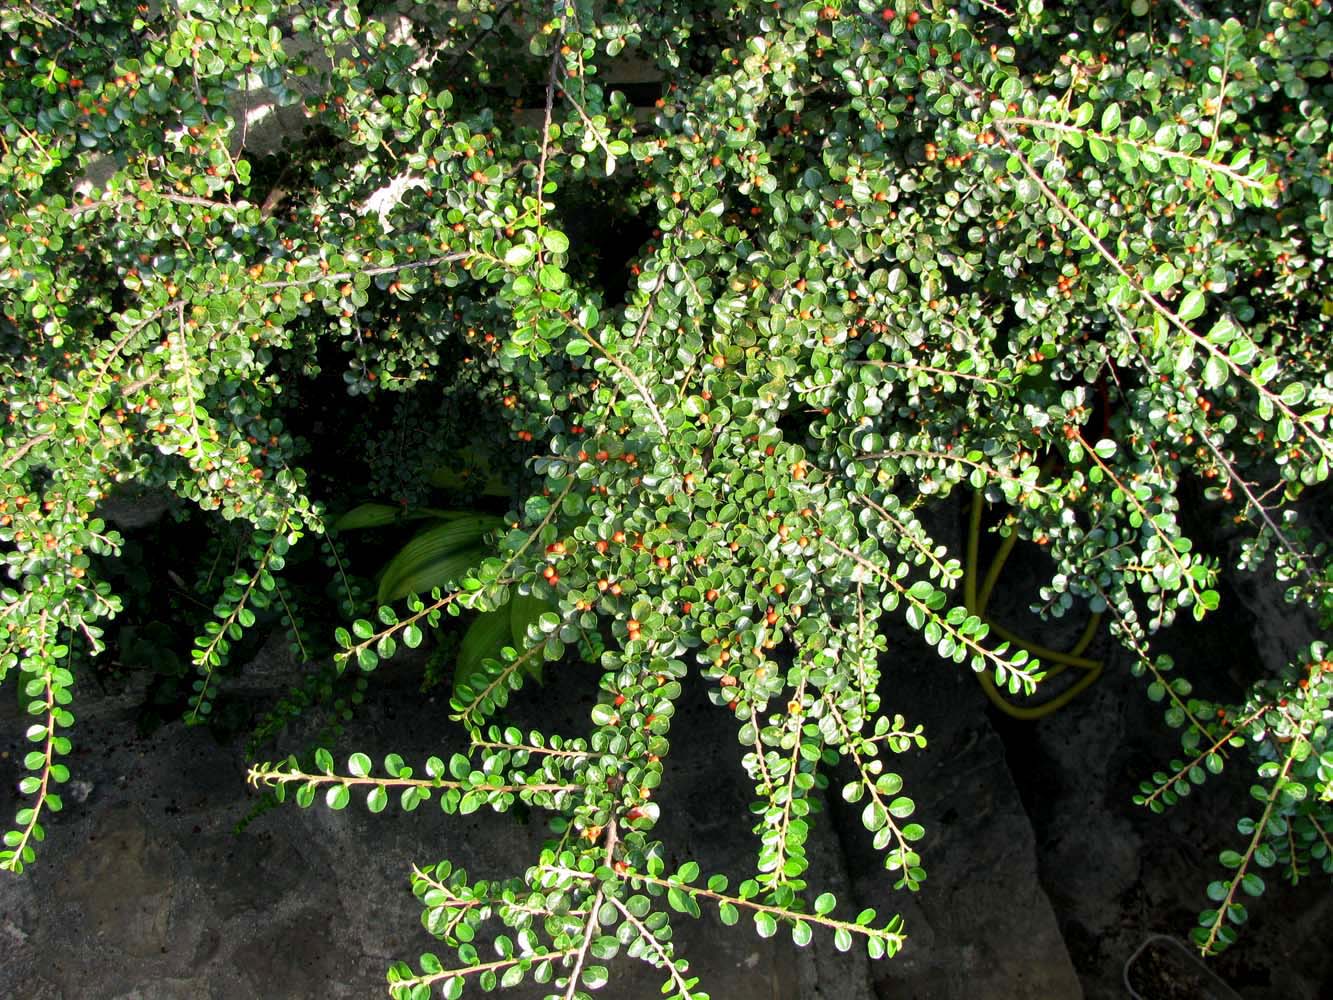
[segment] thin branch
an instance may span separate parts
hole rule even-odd
[[[912,594],[911,590],[889,572],[855,552],[824,537],[823,542],[837,553],[851,559],[858,565],[874,574],[888,584],[904,599],[937,624],[939,628],[956,642],[970,650],[973,654],[991,662],[1002,674],[1009,673],[1020,678],[1029,692],[1035,689],[1038,681],[1036,668],[1040,668],[1040,661],[1034,658],[1026,668],[1006,660],[999,654],[959,631],[944,617],[936,614],[924,601]]]
[[[802,742],[799,737],[800,727],[804,720],[804,713],[797,715],[797,738],[793,740],[788,766],[788,776],[782,799],[780,819],[774,840],[775,862],[772,872],[763,881],[775,888],[786,881],[784,870],[788,857],[787,850],[788,832],[795,802],[804,796],[799,795],[796,785],[801,757]],[[792,701],[799,705],[803,700],[808,676],[803,672]],[[777,805],[776,796],[770,792],[769,800],[771,805]]]
[[[463,722],[475,714],[488,697],[499,688],[506,685],[509,679],[536,654],[544,649],[544,642],[530,647],[515,659],[505,665],[501,671],[454,717]]]
[[[931,549],[910,533],[906,526],[881,505],[860,493],[851,494],[851,499],[869,508],[897,529],[897,537],[907,542],[933,565],[940,577],[941,581],[951,586],[955,583],[955,579],[949,575],[948,568]],[[864,628],[863,607],[860,624]]]
[[[1080,428],[1072,427],[1073,435],[1072,440],[1078,443],[1097,466],[1121,492],[1157,536],[1163,549],[1171,555],[1187,588],[1196,601],[1200,599],[1200,593],[1187,563],[1181,559],[1172,539],[1159,527],[1155,518],[1143,505],[1134,491],[1119,478],[1097,453],[1092,445],[1083,436]]]
[[[52,438],[50,431],[30,438],[22,445],[7,454],[0,464],[0,469],[7,470],[19,461],[36,446]]]
[[[989,477],[997,480],[1015,483],[1025,489],[1050,496],[1059,496],[1059,491],[1035,483],[1030,483],[1020,477],[1005,472],[991,465],[971,459],[964,455],[920,449],[891,449],[869,453],[857,457],[855,461],[869,461],[904,458],[919,458],[954,463],[981,471]]]
[[[1229,918],[1228,912],[1248,866],[1266,830],[1278,797],[1295,758],[1296,748],[1295,743],[1286,757],[1279,773],[1275,778],[1266,798],[1265,807],[1233,877],[1229,880],[1228,891],[1218,907],[1207,937],[1201,949],[1204,954],[1211,953],[1222,928]]]
[[[589,916],[581,945],[576,951],[577,956],[574,967],[569,978],[568,985],[565,995],[565,1000],[573,1000],[578,990],[579,978],[593,939],[600,926],[598,912],[606,898],[604,889],[599,888],[589,909]]]
[[[868,925],[834,919],[822,914],[806,912],[794,912],[789,908],[771,905],[688,884],[684,884],[633,870],[615,871],[615,877],[632,886],[639,882],[653,885],[666,889],[676,889],[695,897],[708,899],[757,912],[762,912],[785,921],[804,921],[835,930],[843,930],[866,937],[878,938],[889,942],[894,951],[906,940],[898,931],[878,930]],[[598,874],[560,866],[554,866],[543,869],[568,877],[588,881],[597,878]]]
[[[851,363],[879,368],[889,368],[908,371],[915,371],[946,376],[964,380],[975,381],[990,385],[1001,386],[1011,384],[995,378],[927,365],[898,362],[879,359],[853,359]]]
[[[1136,140],[1040,118],[1016,115],[994,119],[997,124],[1009,124],[1043,128],[1066,134],[1077,134],[1090,139],[1096,139],[1111,145],[1129,145],[1161,158],[1181,160],[1224,175],[1237,186],[1244,188],[1263,189],[1264,183],[1245,174],[1234,168],[1206,158],[1196,156],[1151,142]]]
[[[195,696],[193,706],[189,716],[189,723],[198,722],[201,707],[206,704],[209,685],[215,668],[211,660],[219,643],[228,638],[229,631],[247,605],[250,597],[265,571],[278,539],[286,529],[287,519],[285,514],[283,518],[273,530],[272,536],[247,585],[209,644],[194,657],[196,664],[204,666],[203,685]]]
[[[1250,723],[1274,707],[1270,702],[1244,718],[1234,722],[1226,734],[1216,741],[1207,749],[1198,754],[1172,775],[1144,800],[1143,805],[1148,806],[1175,784],[1187,775],[1190,770],[1226,744]]]
[[[610,902],[622,915],[624,919],[638,930],[641,938],[647,941],[661,963],[661,967],[667,969],[670,977],[681,997],[687,1000],[692,996],[689,986],[655,935],[615,897],[611,897]]]
[[[472,747],[478,749],[489,749],[528,753],[532,755],[560,757],[578,759],[600,756],[598,752],[590,750],[565,750],[534,746],[525,744],[517,745],[478,739],[474,737],[471,742]]]
[[[552,59],[547,81],[544,116],[540,140],[541,146],[539,161],[537,183],[537,225],[539,229],[542,225],[544,210],[544,188],[549,149],[549,141],[553,112],[556,84],[556,76],[558,64],[561,57],[558,52]],[[544,247],[539,244],[537,253],[539,262],[543,259]]]
[[[462,968],[442,970],[437,973],[400,980],[390,983],[391,988],[412,987],[419,985],[431,985],[441,980],[453,977],[464,977],[504,969],[527,962],[560,961],[574,954],[574,949],[564,951],[531,955],[468,966]]]
[[[1021,149],[1018,137],[998,121],[995,128],[1027,177],[1042,195],[1088,242],[1093,248],[1136,292],[1163,320],[1220,361],[1230,371],[1249,385],[1276,410],[1301,427],[1325,455],[1333,457],[1333,443],[1319,433],[1266,385],[1254,380],[1250,374],[1225,351],[1193,329],[1158,298],[1147,290],[1140,279],[1129,270],[1107,247],[1092,229],[1050,186]],[[943,75],[979,103],[985,97],[979,90],[966,84],[953,74],[945,71]]]
[[[410,787],[508,794],[520,794],[526,792],[558,793],[581,791],[583,785],[547,783],[494,785],[486,784],[474,785],[467,782],[434,778],[397,778],[361,777],[337,774],[313,774],[297,769],[282,771],[265,769],[261,764],[249,767],[246,780],[255,787],[304,782],[312,785],[373,786],[385,788],[396,787]]]
[[[54,758],[54,745],[56,725],[54,689],[49,671],[45,675],[43,703],[46,718],[42,768],[40,782],[30,814],[29,819],[12,849],[13,853],[0,867],[12,871],[17,871],[24,865],[24,853],[38,823],[39,818],[47,798],[51,771]],[[47,617],[43,611],[40,627],[44,630]]]
[[[646,405],[653,420],[664,440],[671,438],[670,431],[652,396],[640,378],[617,356],[610,351],[570,314],[563,310],[559,313],[572,326],[619,371],[629,380]]]
[[[480,256],[472,252],[458,252],[424,260],[369,268],[358,271],[330,273],[291,281],[277,281],[257,283],[254,287],[265,289],[282,289],[326,282],[352,280],[358,273],[374,276],[437,266],[441,264],[457,262]]]

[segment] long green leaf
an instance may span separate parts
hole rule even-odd
[[[351,509],[339,517],[333,524],[334,528],[341,531],[356,530],[386,526],[403,521],[425,519],[451,520],[469,516],[473,516],[474,512],[467,510],[446,510],[434,508],[403,508],[399,506],[373,502],[368,502]]]
[[[508,606],[503,606],[495,610],[478,615],[464,635],[456,662],[453,680],[455,697],[463,686],[471,686],[481,672],[484,660],[498,658],[501,649],[510,639],[510,610]]]
[[[385,568],[379,584],[378,601],[384,604],[413,592],[426,593],[433,587],[447,587],[486,555],[480,544],[486,533],[502,523],[500,518],[488,515],[470,515],[442,523],[417,535],[400,550]]]

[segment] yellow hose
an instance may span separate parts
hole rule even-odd
[[[1033,642],[991,621],[985,613],[993,590],[1018,538],[1016,531],[1005,538],[989,567],[979,595],[977,590],[976,571],[979,560],[980,532],[982,513],[982,494],[978,490],[974,495],[970,513],[967,543],[967,559],[964,572],[964,603],[968,611],[986,622],[991,632],[1037,657],[1041,661],[1055,665],[1045,673],[1048,680],[1073,667],[1085,671],[1085,675],[1053,698],[1034,706],[1018,706],[1009,701],[995,684],[989,672],[984,670],[978,676],[984,692],[994,705],[1010,717],[1026,721],[1043,718],[1067,704],[1100,676],[1104,662],[1082,656],[1098,631],[1102,616],[1100,612],[1092,614],[1079,639],[1069,652],[1061,652]]]

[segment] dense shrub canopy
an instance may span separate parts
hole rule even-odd
[[[1229,943],[1258,864],[1330,865],[1323,647],[1234,707],[1202,703],[1151,646],[1156,630],[1217,608],[1215,525],[1240,531],[1239,567],[1277,575],[1293,600],[1329,613],[1333,568],[1296,502],[1328,478],[1330,174],[1328,20],[1325,3],[1001,2],[565,4],[194,0],[138,5],[56,0],[2,9],[0,291],[6,413],[0,516],[9,585],[0,594],[0,674],[17,673],[35,714],[27,806],[6,840],[5,865],[22,868],[65,776],[72,657],[102,648],[101,626],[121,605],[94,562],[122,544],[95,514],[119,483],[155,485],[250,529],[245,556],[197,644],[192,718],[206,717],[230,645],[281,597],[284,557],[352,495],[311,496],[302,439],[284,418],[284,394],[322,374],[359,397],[440,386],[458,402],[440,439],[532,456],[497,551],[404,606],[362,607],[336,658],[367,671],[447,614],[496,608],[517,592],[550,602],[525,638],[455,689],[453,715],[474,733],[474,754],[428,763],[424,780],[392,756],[377,779],[363,754],[338,773],[329,757],[257,767],[254,778],[341,806],[362,782],[378,810],[396,788],[409,809],[434,793],[448,811],[529,801],[554,812],[555,841],[521,880],[473,884],[437,865],[416,880],[428,924],[482,980],[550,977],[564,997],[599,984],[617,947],[667,968],[674,996],[703,996],[680,969],[657,910],[748,912],[764,935],[784,921],[801,944],[818,924],[892,954],[902,938],[896,918],[834,919],[828,895],[805,904],[803,841],[829,764],[846,757],[859,776],[846,788],[900,887],[923,879],[913,804],[882,760],[919,738],[878,692],[887,633],[905,629],[1020,698],[1048,666],[974,614],[975,558],[940,545],[921,524],[921,508],[966,490],[1003,509],[1000,529],[1042,545],[1054,566],[1038,605],[1047,615],[1103,613],[1188,751],[1143,794],[1159,809],[1220,763],[1228,741],[1250,744],[1265,792],[1197,933],[1206,950]],[[650,833],[674,702],[691,672],[735,718],[759,805],[756,875],[734,894],[689,864],[670,874]],[[600,663],[603,693],[588,733],[527,735],[488,725],[533,660],[560,661],[568,652]],[[390,973],[403,997],[463,983],[435,959]],[[494,915],[519,933],[488,966],[469,945],[476,921]],[[636,107],[610,79],[663,81],[654,107]],[[288,123],[279,157],[254,148],[267,118]],[[606,234],[632,241],[622,267]]]

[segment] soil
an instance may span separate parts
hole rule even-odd
[[[1234,1000],[1236,993],[1223,986],[1220,991],[1216,977],[1198,965],[1196,960],[1177,943],[1169,939],[1158,938],[1148,941],[1131,959],[1126,968],[1126,985],[1137,1000]]]

